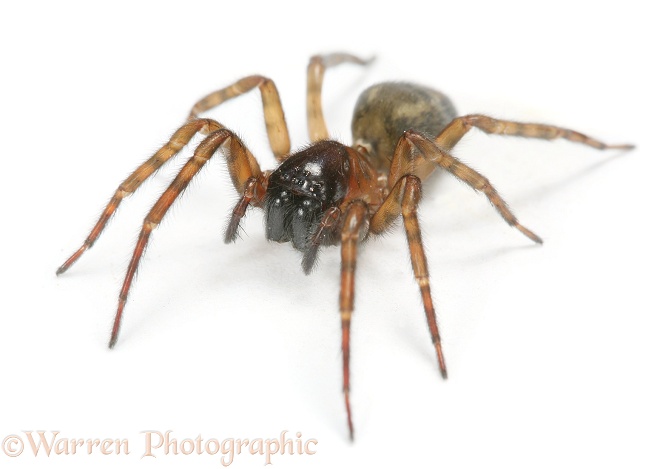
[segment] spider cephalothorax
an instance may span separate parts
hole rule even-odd
[[[413,271],[418,284],[431,337],[442,377],[447,375],[430,287],[429,275],[417,215],[423,182],[438,166],[486,196],[505,221],[535,242],[542,242],[540,238],[521,224],[491,184],[489,180],[450,154],[450,150],[473,126],[486,133],[547,139],[563,138],[599,149],[631,149],[632,145],[608,145],[575,131],[550,125],[512,122],[479,115],[456,117],[454,106],[444,94],[426,87],[407,83],[381,83],[365,90],[356,104],[352,126],[354,144],[350,146],[330,140],[321,107],[321,90],[325,69],[346,62],[361,64],[368,63],[347,53],[312,57],[308,70],[307,113],[311,145],[295,153],[290,153],[290,141],[278,92],[272,80],[258,75],[249,76],[206,96],[193,107],[186,123],[175,132],[168,142],[120,185],[83,244],[58,270],[57,275],[65,272],[97,239],[123,199],[177,153],[198,133],[208,134],[146,216],[121,289],[109,345],[113,347],[117,340],[123,312],[134,277],[152,232],[159,224],[171,206],[209,159],[219,150],[223,151],[233,185],[241,197],[233,211],[224,237],[227,242],[234,242],[241,222],[249,206],[265,209],[266,236],[270,241],[289,242],[303,254],[302,267],[307,274],[311,270],[320,247],[341,243],[340,317],[342,329],[343,388],[350,438],[354,434],[349,396],[350,384],[350,326],[354,305],[354,278],[358,245],[366,237],[384,232],[401,216],[404,223]],[[198,114],[255,88],[261,91],[265,123],[271,148],[280,165],[274,172],[262,172],[257,161],[237,135],[214,119],[198,118]]]
[[[291,241],[294,248],[305,252],[310,244],[310,238],[317,230],[322,217],[328,208],[340,206],[347,193],[350,169],[346,147],[335,141],[325,140],[312,145],[294,154],[281,164],[269,177],[265,201],[266,235],[268,240],[280,242]]]

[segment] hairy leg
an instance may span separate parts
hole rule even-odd
[[[312,271],[320,246],[328,242],[330,242],[336,231],[342,214],[341,210],[337,207],[331,207],[324,214],[315,232],[312,236],[307,250],[303,253],[302,266],[304,272],[308,275]]]
[[[325,70],[343,63],[352,63],[362,65],[370,63],[372,59],[365,60],[350,54],[344,53],[333,53],[333,54],[313,56],[310,60],[307,72],[307,116],[309,135],[311,142],[328,139],[329,135],[323,114],[322,103],[322,86]]]
[[[208,135],[197,148],[193,156],[184,166],[144,219],[143,225],[120,292],[118,306],[109,344],[110,349],[114,346],[117,340],[123,313],[130,289],[141,259],[146,248],[152,231],[157,227],[173,203],[186,188],[190,182],[221,146],[228,150],[225,153],[230,174],[237,187],[241,188],[241,193],[248,182],[254,180],[262,187],[253,193],[263,194],[264,177],[260,171],[258,165],[252,166],[252,160],[256,165],[256,160],[248,158],[249,152],[241,141],[232,131],[223,128]]]
[[[262,99],[265,124],[270,145],[275,156],[278,161],[283,161],[290,151],[290,139],[281,102],[277,88],[271,79],[257,75],[253,75],[241,79],[229,86],[211,93],[200,100],[194,105],[189,115],[188,120],[195,119],[201,113],[217,106],[228,100],[241,95],[255,88],[259,88]]]
[[[441,339],[437,323],[435,310],[432,299],[427,261],[423,245],[417,213],[417,209],[421,196],[421,181],[416,175],[404,175],[395,185],[384,202],[373,216],[370,223],[370,233],[380,234],[387,230],[401,213],[403,217],[413,271],[416,281],[419,285],[423,304],[432,341],[434,345],[441,374],[443,378],[447,378],[447,371],[441,344]]]
[[[85,251],[91,248],[115,213],[123,199],[136,191],[146,179],[151,176],[186,145],[196,133],[203,131],[214,132],[224,126],[211,119],[195,119],[185,124],[173,134],[169,141],[152,156],[142,164],[122,182],[105,208],[81,247],[62,264],[57,271],[57,275],[64,273],[78,260]]]
[[[509,208],[507,204],[497,192],[488,179],[441,148],[432,140],[416,131],[406,131],[400,139],[391,163],[391,168],[388,181],[390,187],[396,184],[401,177],[408,174],[414,174],[422,179],[438,166],[443,168],[474,189],[484,194],[502,217],[510,226],[514,227],[534,242],[542,243],[542,239],[530,230],[523,226]]]
[[[523,123],[497,119],[479,114],[473,114],[456,118],[436,137],[436,143],[445,150],[451,150],[469,130],[475,127],[488,134],[494,134],[551,140],[560,138],[590,146],[597,149],[619,149],[628,150],[635,147],[627,144],[615,145],[609,145],[573,130],[550,125],[530,123]]]
[[[265,77],[256,75],[243,78],[229,86],[207,95],[193,106],[187,122],[175,132],[168,142],[123,181],[107,205],[81,247],[68,258],[57,270],[57,275],[64,273],[78,260],[85,251],[91,248],[117,210],[123,199],[137,190],[141,184],[184,147],[197,132],[208,134],[225,127],[213,119],[197,119],[198,114],[217,106],[226,101],[258,87],[261,92],[264,114],[269,141],[274,154],[280,162],[290,152],[290,141],[283,111],[277,89],[273,81]],[[249,166],[259,166],[246,148],[246,151]],[[238,191],[242,194],[244,190],[244,182],[239,183],[232,178]]]
[[[341,234],[341,282],[339,303],[342,328],[343,380],[343,388],[350,439],[354,438],[354,432],[349,395],[350,389],[350,373],[349,369],[350,355],[350,324],[354,305],[356,261],[358,244],[365,232],[368,213],[366,205],[359,201],[355,201],[348,206],[345,213],[343,226]]]

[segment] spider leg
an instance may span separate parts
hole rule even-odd
[[[122,182],[107,205],[96,223],[80,248],[63,263],[57,270],[57,275],[64,273],[78,260],[85,251],[91,248],[115,213],[122,200],[137,190],[141,184],[181,150],[191,139],[197,133],[203,130],[214,132],[224,126],[211,119],[195,119],[185,124],[174,133],[168,142],[151,157],[142,164]]]
[[[441,374],[443,378],[447,378],[447,371],[434,307],[431,294],[428,267],[421,236],[421,232],[417,215],[417,209],[421,196],[421,181],[417,176],[409,174],[402,177],[396,183],[386,199],[371,219],[370,228],[371,233],[378,234],[386,231],[401,212],[403,217],[413,271],[416,280],[419,285],[423,304],[432,341],[434,345]]]
[[[265,123],[270,146],[278,162],[284,161],[290,150],[290,139],[281,102],[277,88],[271,79],[257,75],[253,75],[241,79],[229,86],[211,93],[200,100],[193,106],[187,120],[195,119],[201,113],[215,107],[228,100],[238,96],[258,87],[261,93]]]
[[[366,235],[368,211],[367,206],[361,201],[353,201],[346,210],[341,236],[341,263],[340,312],[342,328],[343,379],[343,388],[350,440],[353,440],[354,432],[349,395],[350,385],[349,361],[350,357],[350,324],[353,310],[356,261],[358,243]]]
[[[436,166],[440,166],[477,191],[484,193],[490,202],[506,222],[536,243],[542,243],[542,239],[530,230],[523,226],[509,208],[507,204],[497,192],[488,179],[441,148],[432,140],[418,132],[410,130],[404,133],[397,145],[392,162],[388,181],[389,187],[393,187],[401,177],[407,174],[414,174],[423,179],[434,170]]]
[[[184,147],[196,133],[209,134],[225,126],[211,119],[197,119],[198,114],[258,87],[262,96],[264,116],[271,149],[280,162],[290,152],[290,141],[283,111],[277,89],[273,81],[261,76],[248,76],[229,86],[208,95],[194,105],[186,123],[176,131],[167,143],[123,181],[107,205],[81,247],[58,268],[57,275],[64,273],[78,260],[85,251],[91,248],[104,229],[107,223],[113,216],[123,199],[137,190],[141,184]],[[257,164],[253,157],[246,148],[250,164]],[[244,187],[237,187],[241,194]]]
[[[207,162],[219,148],[223,148],[227,162],[229,172],[236,188],[241,193],[251,185],[250,181],[255,180],[259,188],[252,193],[261,194],[265,193],[264,184],[265,175],[261,173],[257,163],[240,139],[230,130],[223,128],[208,135],[196,149],[192,158],[188,160],[168,187],[160,197],[145,218],[120,292],[118,306],[108,347],[113,348],[117,340],[123,312],[131,286],[142,256],[147,246],[151,233],[159,224],[170,207]],[[263,201],[257,200],[257,205]]]
[[[259,200],[263,200],[263,196],[261,194],[257,194],[257,190],[262,188],[261,181],[256,177],[251,177],[246,181],[243,193],[241,198],[234,208],[227,227],[224,238],[225,243],[231,243],[235,241],[237,236],[241,220],[244,216],[248,207],[251,203],[252,199]]]
[[[313,268],[320,246],[331,241],[331,239],[338,227],[338,223],[341,218],[341,210],[337,207],[332,207],[326,211],[311,238],[308,249],[303,254],[302,267],[305,274],[310,274]]]
[[[328,139],[329,135],[325,121],[322,106],[322,85],[325,71],[327,68],[336,66],[346,62],[364,65],[371,63],[373,59],[365,60],[350,54],[344,53],[333,53],[325,55],[317,55],[312,57],[308,66],[307,75],[307,115],[309,135],[311,142]]]
[[[627,144],[609,145],[573,130],[550,125],[530,123],[522,123],[492,118],[484,115],[473,114],[456,118],[437,136],[436,142],[442,149],[451,150],[470,129],[475,127],[488,134],[494,134],[551,140],[560,138],[590,146],[597,149],[619,149],[626,150],[633,149],[634,145]]]

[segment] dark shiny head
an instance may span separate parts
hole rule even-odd
[[[308,249],[311,237],[316,230],[325,211],[331,207],[338,206],[343,200],[347,192],[350,166],[346,147],[337,142],[328,140],[318,142],[292,155],[273,172],[269,177],[265,203],[266,235],[268,240],[280,242],[292,241],[293,247],[301,251]]]

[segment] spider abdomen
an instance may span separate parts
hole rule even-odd
[[[270,175],[265,202],[266,234],[268,240],[279,242],[291,241],[294,248],[303,251],[307,249],[310,237],[318,225],[324,212],[331,207],[338,206],[345,198],[348,188],[350,165],[346,147],[338,142],[326,140],[316,143],[290,156]]]
[[[384,82],[372,86],[363,91],[356,103],[352,123],[353,144],[365,147],[372,157],[372,163],[379,169],[388,169],[392,157],[397,143],[404,132],[411,129],[429,135],[436,136],[457,116],[455,107],[447,96],[440,92],[424,86],[405,82]]]

